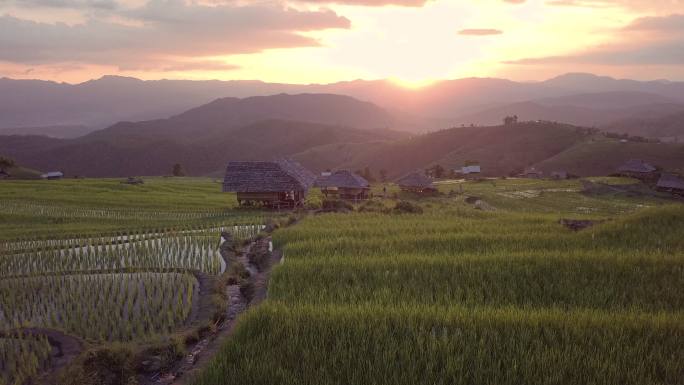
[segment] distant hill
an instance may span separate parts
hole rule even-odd
[[[596,127],[606,131],[657,138],[677,135],[680,131],[676,126],[679,121],[681,127],[684,123],[680,118],[684,112],[684,103],[678,103],[675,99],[641,92],[609,92],[603,93],[582,94],[502,105],[459,117],[454,120],[457,125],[465,124],[488,125],[499,124],[505,116],[516,115],[523,121],[540,120],[562,122],[585,127]]]
[[[538,168],[548,173],[555,170],[564,170],[580,176],[599,176],[614,173],[619,166],[629,159],[641,159],[668,170],[684,172],[684,144],[646,143],[631,142],[625,143],[614,140],[599,140],[593,141],[581,142],[547,159],[536,164]]]
[[[77,126],[52,126],[30,127],[0,128],[0,135],[33,135],[31,136],[40,135],[55,138],[74,138],[85,135],[95,130],[85,126],[75,125]]]
[[[168,136],[161,138],[146,135],[132,136],[110,132],[107,139],[95,135],[72,139],[54,139],[37,136],[12,136],[0,137],[0,152],[15,159],[19,162],[36,168],[61,170],[70,176],[76,175],[94,177],[115,177],[135,175],[169,175],[173,163],[180,163],[190,175],[203,175],[223,168],[229,160],[246,159],[269,159],[286,156],[304,151],[308,148],[335,143],[363,142],[387,140],[401,136],[397,133],[381,130],[364,130],[312,123],[275,120],[266,120],[230,130],[218,131],[211,135],[196,135],[196,140]]]
[[[531,102],[547,106],[551,103],[556,106],[563,105],[605,110],[609,104],[598,103],[585,96],[591,93],[632,94],[622,98],[640,105],[671,103],[684,105],[684,82],[645,82],[615,79],[587,74],[569,74],[545,81],[532,83],[488,78],[471,78],[441,81],[418,89],[408,89],[386,80],[357,81],[306,85],[267,83],[256,81],[208,81],[162,80],[144,81],[132,78],[109,76],[74,85],[47,81],[0,79],[0,128],[78,125],[99,129],[108,127],[120,121],[139,121],[166,118],[193,107],[208,103],[218,98],[241,98],[281,94],[322,93],[344,95],[376,104],[393,116],[389,128],[420,133],[441,128],[454,123],[454,119],[491,109],[518,103]],[[562,98],[579,99],[579,104]],[[561,98],[559,102],[553,103],[553,98]],[[334,124],[347,124],[325,121]]]
[[[684,106],[678,112],[670,114],[644,114],[615,121],[603,127],[604,130],[612,132],[626,133],[632,135],[659,138],[670,141],[677,140],[684,143]]]
[[[376,171],[384,168],[392,178],[411,171],[417,168],[424,168],[438,163],[447,168],[460,168],[468,159],[480,162],[485,176],[493,176],[506,175],[516,170],[544,160],[570,147],[585,138],[583,132],[570,125],[526,123],[510,126],[453,128],[429,134],[391,142],[361,153],[355,159],[343,165],[353,169],[367,166]]]

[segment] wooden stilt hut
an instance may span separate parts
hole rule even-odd
[[[236,192],[239,205],[258,205],[271,208],[288,208],[301,207],[308,191],[315,179],[314,175],[296,162],[285,159],[274,161],[231,161],[227,166],[223,184],[223,192]]]
[[[402,191],[404,191],[422,194],[428,194],[436,192],[437,190],[433,183],[432,179],[420,172],[418,171],[407,175],[395,181]]]
[[[369,198],[370,184],[366,179],[348,170],[341,170],[319,177],[313,185],[319,187],[326,198],[328,197],[355,201],[355,202]]]

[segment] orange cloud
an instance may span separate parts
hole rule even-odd
[[[458,31],[459,35],[474,36],[480,36],[499,35],[503,33],[503,31],[496,29],[465,29]]]

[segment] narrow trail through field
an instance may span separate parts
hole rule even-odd
[[[150,385],[155,384],[165,384],[184,385],[189,383],[213,358],[217,354],[224,343],[231,337],[240,315],[248,309],[261,303],[267,296],[271,268],[279,263],[282,257],[282,253],[278,251],[269,251],[269,261],[261,271],[249,259],[249,255],[256,249],[268,250],[271,240],[270,236],[252,242],[239,251],[235,260],[244,266],[250,274],[249,281],[253,289],[250,293],[251,299],[246,298],[239,284],[228,285],[225,289],[227,300],[224,320],[216,328],[216,332],[207,336],[188,348],[188,354],[168,373],[150,378],[143,383]]]

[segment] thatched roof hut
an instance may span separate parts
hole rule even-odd
[[[325,196],[333,195],[343,199],[359,200],[368,198],[368,192],[370,189],[370,184],[366,179],[348,170],[339,170],[332,173],[327,173],[318,178],[315,182],[313,186],[320,187]]]
[[[657,170],[654,166],[642,160],[636,159],[630,159],[617,169],[618,173],[629,174],[635,173],[640,174],[644,174],[653,172]]]
[[[433,183],[432,179],[420,172],[417,171],[400,178],[396,182],[399,187],[404,191],[419,192],[419,193],[426,192],[433,192],[437,190]]]
[[[275,161],[231,161],[227,166],[223,184],[223,192],[236,192],[239,204],[251,204],[260,203],[267,206],[284,207],[301,205],[308,190],[315,180],[315,176],[298,163],[287,159],[283,159]]]
[[[357,188],[361,189],[370,187],[369,181],[359,175],[347,170],[339,170],[327,175],[321,176],[315,181],[314,186],[324,188],[328,187],[345,188]]]
[[[523,174],[522,172],[519,176],[521,177],[526,178],[538,179],[543,177],[543,171],[540,170],[534,167],[529,167],[524,169]]]
[[[662,190],[680,193],[684,193],[684,178],[672,173],[663,173],[660,177],[657,183],[656,187]]]
[[[561,171],[553,171],[551,174],[551,178],[554,179],[560,180],[564,180],[569,178],[569,176],[568,172],[564,170],[559,170]]]

